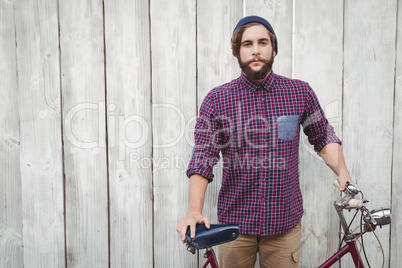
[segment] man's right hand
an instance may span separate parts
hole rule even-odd
[[[206,228],[209,229],[210,227],[210,220],[205,216],[201,214],[188,214],[188,215],[180,219],[178,222],[176,230],[177,231],[182,242],[183,243],[185,243],[185,237],[188,226],[190,226],[191,234],[191,238],[195,238],[196,228],[196,224],[205,224]]]

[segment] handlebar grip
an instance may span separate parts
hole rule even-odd
[[[364,205],[363,204],[362,200],[356,199],[353,199],[349,200],[349,203],[350,207],[359,208],[360,208]]]

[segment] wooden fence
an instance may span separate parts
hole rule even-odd
[[[279,74],[308,81],[317,94],[328,118],[342,139],[347,164],[354,179],[366,193],[372,207],[392,206],[393,224],[377,231],[385,253],[385,267],[400,267],[402,263],[401,244],[402,189],[399,183],[402,175],[402,64],[402,2],[398,0],[187,0],[113,0],[0,0],[0,267],[198,267],[198,257],[187,253],[175,231],[176,221],[186,213],[188,197],[188,181],[185,176],[185,170],[192,151],[194,125],[200,103],[209,90],[238,76],[240,72],[230,50],[230,36],[237,21],[245,15],[256,14],[266,18],[272,23],[279,40],[279,52],[274,64],[274,71]],[[339,243],[339,224],[332,203],[340,195],[331,184],[335,177],[303,138],[300,147],[300,170],[305,212],[303,219],[301,267],[315,267],[336,251]],[[209,185],[204,212],[215,222],[219,175],[218,179]],[[372,235],[365,240],[371,267],[381,267],[382,259],[380,248]],[[351,267],[350,257],[342,261],[342,267]]]

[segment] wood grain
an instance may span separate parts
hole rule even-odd
[[[402,16],[401,18],[402,10],[402,2],[398,0],[397,40],[396,53],[395,98],[394,107],[393,152],[392,178],[391,197],[391,206],[392,219],[390,241],[390,267],[398,267],[402,262],[401,246],[402,236],[401,232],[402,228],[402,201],[400,197],[402,196],[402,191],[400,183],[402,176]]]
[[[61,125],[60,88],[60,60],[59,56],[57,3],[53,1],[16,1],[16,31],[19,103],[21,146],[21,179],[23,230],[24,265],[39,267],[65,267],[64,218],[63,167]]]
[[[111,267],[153,267],[153,243],[152,238],[153,228],[152,181],[152,166],[148,166],[146,161],[152,158],[151,99],[149,15],[148,0],[142,1],[105,1],[105,33],[106,55],[107,107],[109,167],[110,231],[110,258]]]
[[[77,1],[61,1],[59,9],[60,19],[61,74],[62,80],[62,95],[65,168],[66,238],[67,266],[80,267],[108,267],[109,263],[108,218],[108,194],[107,167],[105,109],[104,45],[103,10],[102,1]]]
[[[22,228],[22,213],[20,159],[20,139],[17,80],[17,71],[15,29],[15,20],[14,3],[10,2],[0,1],[0,79],[1,83],[0,90],[0,267],[23,267]]]

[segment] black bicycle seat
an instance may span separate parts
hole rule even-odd
[[[186,240],[187,244],[190,248],[197,249],[197,250],[207,248],[232,241],[236,239],[239,235],[239,225],[235,224],[211,224],[210,229],[207,229],[204,224],[196,224],[196,234],[194,238],[191,238],[190,226],[188,228],[186,234]]]

